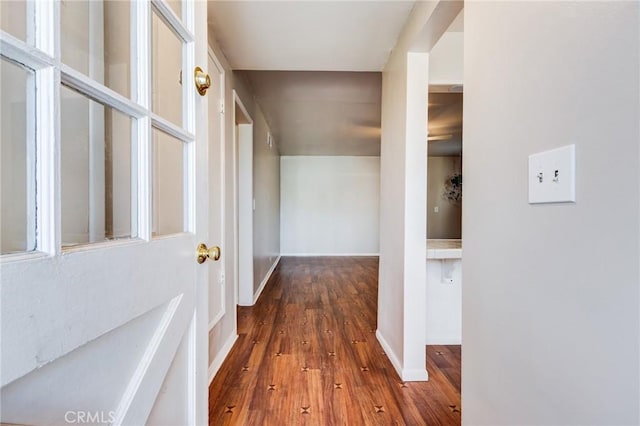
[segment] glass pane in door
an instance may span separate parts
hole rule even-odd
[[[167,2],[171,8],[176,14],[179,17],[183,16],[182,15],[182,10],[181,12],[182,5],[182,1],[180,0],[167,0]]]
[[[29,12],[28,3],[34,0],[0,0],[0,29],[23,41],[27,41],[27,36],[28,32],[32,27],[32,20],[27,20],[32,17]]]
[[[134,218],[135,198],[136,193],[132,159],[133,145],[131,141],[132,129],[132,118],[112,108],[100,104],[69,88],[61,86],[61,165],[62,187],[62,246],[66,247],[117,239],[137,237],[137,224]]]
[[[73,0],[60,3],[60,20],[61,54],[63,63],[81,72],[97,82],[106,86],[126,97],[130,97],[130,13],[131,5],[129,1],[119,0]]]
[[[185,184],[184,173],[185,143],[159,130],[154,128],[152,137],[153,161],[153,236],[158,236],[183,232],[185,230],[184,221],[185,192],[184,188]]]
[[[33,78],[33,71],[2,58],[0,62],[0,183],[1,208],[0,213],[0,254],[32,251],[36,249],[35,234],[36,230],[35,207],[36,200],[35,183],[35,133],[33,111],[35,96],[31,82]]]
[[[182,87],[181,83],[182,75],[182,41],[154,11],[152,15],[152,83],[153,100],[152,109],[157,114],[179,126],[182,126]]]

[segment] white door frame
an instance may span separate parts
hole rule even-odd
[[[226,74],[223,66],[216,56],[212,48],[208,46],[208,57],[213,63],[220,76],[220,84],[219,88],[220,94],[220,105],[217,105],[220,128],[219,140],[220,146],[220,162],[212,166],[219,168],[220,172],[221,201],[220,212],[222,221],[221,238],[220,242],[210,242],[213,244],[219,244],[222,250],[222,258],[219,266],[221,270],[219,289],[220,293],[221,306],[215,315],[210,319],[208,327],[209,333],[213,329],[224,316],[226,312],[226,298],[225,294],[226,282],[226,263],[224,259],[227,247],[226,240],[225,224],[226,202],[226,150],[225,131],[226,121],[224,117],[225,82]],[[216,288],[211,283],[209,288]],[[209,306],[210,310],[216,308]],[[208,70],[210,75],[212,70]]]
[[[236,275],[235,298],[236,303],[242,306],[253,306],[253,283],[254,279],[253,266],[253,121],[235,89],[233,93],[234,106],[233,110],[234,136],[234,205],[234,235],[236,251],[235,262]]]

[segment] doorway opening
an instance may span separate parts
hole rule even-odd
[[[253,271],[253,210],[254,206],[253,189],[253,121],[235,89],[233,93],[234,103],[234,161],[235,175],[234,190],[234,230],[234,235],[236,251],[235,262],[236,281],[235,296],[236,303],[242,306],[249,306],[254,304],[253,289],[254,276]]]
[[[429,135],[427,145],[427,241],[426,320],[426,345],[461,345],[461,311],[462,221],[462,119],[463,95],[455,85],[447,88],[430,87],[428,121]]]

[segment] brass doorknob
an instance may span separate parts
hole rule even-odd
[[[214,246],[210,248],[207,248],[206,244],[202,243],[198,245],[197,252],[197,262],[200,264],[204,263],[207,259],[211,259],[215,261],[220,260],[221,251],[218,246]]]
[[[196,67],[194,71],[195,83],[198,93],[202,96],[206,95],[207,89],[211,86],[211,81],[209,75],[203,71],[200,67]]]

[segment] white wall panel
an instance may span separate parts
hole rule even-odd
[[[281,247],[283,255],[332,255],[355,254],[377,254],[379,241],[379,219],[380,161],[379,157],[351,157],[338,156],[334,157],[312,156],[282,156],[281,162]]]
[[[640,130],[638,123],[640,112],[639,2],[465,2],[465,76],[463,173],[464,177],[463,232],[464,254],[462,398],[464,402],[463,423],[471,425],[560,424],[640,424],[639,318]],[[576,143],[576,204],[528,205],[527,158],[530,154]]]

